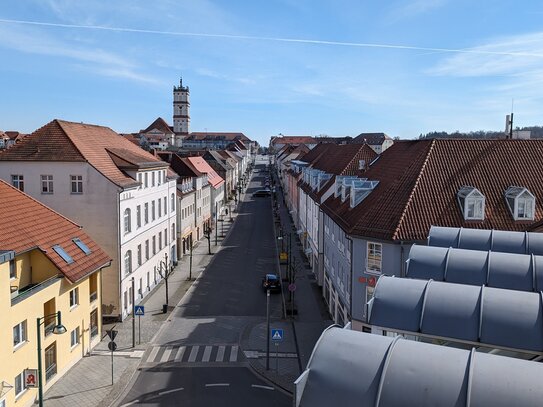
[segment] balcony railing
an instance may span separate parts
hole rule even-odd
[[[45,373],[46,378],[46,382],[50,380],[52,377],[56,375],[57,371],[57,367],[56,363],[54,363],[52,364],[46,368],[46,375]]]
[[[28,298],[34,294],[50,286],[58,281],[64,277],[62,277],[57,275],[43,281],[43,282],[36,284],[31,284],[13,291],[12,293],[11,304],[12,306]]]

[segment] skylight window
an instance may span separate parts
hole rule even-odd
[[[91,254],[92,251],[89,249],[87,245],[78,238],[73,238],[75,239],[72,239],[75,244],[87,255]]]
[[[484,220],[485,210],[485,198],[483,194],[477,189],[471,186],[464,186],[460,188],[457,194],[457,198],[462,212],[465,220]]]
[[[534,195],[530,193],[530,191],[523,187],[511,186],[505,192],[505,196],[506,202],[514,220],[534,220],[535,203],[535,199]]]
[[[71,256],[59,245],[56,245],[52,247],[55,252],[68,264],[72,264],[74,262]]]

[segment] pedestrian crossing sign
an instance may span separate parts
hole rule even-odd
[[[144,314],[144,306],[141,306],[137,305],[136,307],[135,305],[135,315],[138,316],[143,316]]]
[[[284,337],[284,330],[282,329],[272,329],[271,332],[271,339],[274,341],[282,341]]]

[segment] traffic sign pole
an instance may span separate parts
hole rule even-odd
[[[270,312],[269,308],[270,296],[270,291],[268,288],[267,293],[267,303],[266,307],[267,311],[266,310],[267,316],[267,332],[266,363],[266,370],[269,370],[269,366],[270,346]]]
[[[139,315],[138,318],[138,344],[141,344],[141,315]]]

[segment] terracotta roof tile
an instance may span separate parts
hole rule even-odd
[[[155,129],[160,131],[165,134],[169,134],[170,135],[175,133],[171,130],[171,128],[163,118],[159,117],[149,126],[144,130],[140,131],[140,133],[146,133],[151,131]]]
[[[224,181],[223,178],[219,176],[213,168],[201,157],[197,156],[198,157],[188,157],[186,158],[199,172],[207,174],[209,183],[216,189],[225,182]]]
[[[242,133],[215,132],[193,132],[188,136],[187,140],[224,140],[233,141],[240,140],[244,142],[252,142],[249,138]]]
[[[351,209],[348,202],[341,203],[339,198],[330,197],[322,206],[323,210],[348,232],[356,235],[388,240],[419,241],[425,240],[431,225],[473,228],[524,231],[543,219],[543,168],[540,164],[543,160],[543,140],[439,140],[406,141],[397,142],[383,153],[364,175],[367,179],[380,181],[375,190],[355,208]],[[505,189],[514,185],[525,187],[536,197],[535,221],[515,221],[507,208],[504,196]],[[457,193],[462,186],[476,187],[485,197],[485,219],[481,221],[464,219],[457,200]]]
[[[0,219],[0,250],[12,250],[19,254],[38,247],[56,266],[69,281],[75,282],[100,268],[108,265],[111,260],[107,254],[76,224],[0,179],[0,205],[2,209],[2,215]],[[59,245],[75,260],[70,264],[66,263],[53,249],[54,245]],[[79,238],[92,252],[88,255],[76,246],[72,239]]]
[[[0,154],[0,160],[23,161],[86,161],[107,178],[118,186],[125,187],[136,185],[137,181],[130,177],[119,168],[112,159],[108,150],[116,149],[117,151],[124,150],[126,155],[139,156],[141,160],[160,163],[160,160],[123,137],[119,135],[109,128],[101,126],[57,120],[53,120],[27,137],[23,142]]]
[[[361,133],[361,134],[354,138],[353,142],[356,143],[366,143],[372,145],[382,144],[385,140],[391,140],[391,137],[390,137],[384,133]]]

